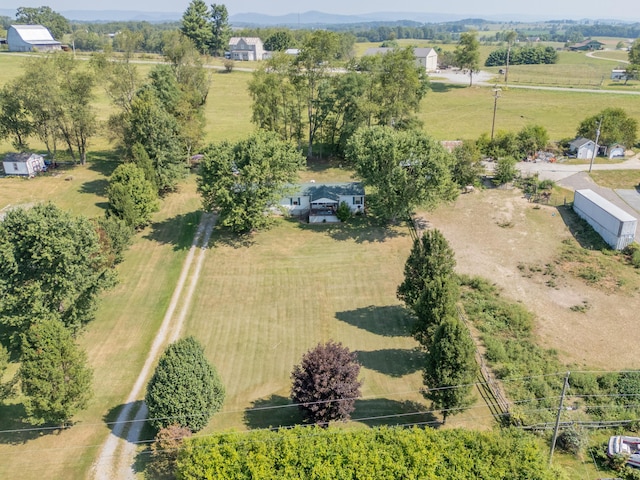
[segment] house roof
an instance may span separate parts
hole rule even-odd
[[[11,28],[15,29],[15,30],[23,41],[33,44],[41,44],[39,45],[50,44],[54,45],[61,43],[54,39],[48,29],[41,25],[11,25]]]
[[[309,196],[311,202],[317,201],[323,199],[332,200],[337,202],[341,196],[347,196],[351,195],[358,196],[363,196],[365,193],[363,184],[359,182],[348,182],[344,183],[329,183],[325,184],[307,183],[298,185],[299,189],[296,194],[307,196]]]
[[[248,45],[254,45],[261,44],[262,40],[258,37],[231,37],[229,41],[229,45],[236,45],[242,40]]]
[[[38,154],[30,153],[9,153],[4,157],[4,162],[23,163],[29,161],[32,157],[38,158],[42,158],[42,156]]]
[[[433,53],[438,53],[432,48],[414,48],[413,53],[414,51],[414,56],[419,57],[425,57],[429,56]]]
[[[578,137],[569,144],[572,148],[576,148],[577,149],[581,147],[590,143],[595,144],[593,141],[583,137]]]

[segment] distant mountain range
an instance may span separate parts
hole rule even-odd
[[[452,14],[413,12],[379,12],[356,15],[342,15],[332,14],[315,11],[302,12],[276,16],[256,13],[243,13],[231,15],[229,20],[232,25],[237,27],[250,26],[282,26],[295,27],[319,25],[354,24],[358,23],[411,21],[421,23],[435,23],[452,22],[478,16]],[[182,18],[182,12],[154,12],[111,10],[69,10],[59,12],[70,20],[88,22],[127,21],[167,22],[178,21]],[[496,22],[528,22],[546,20],[551,18],[542,16],[507,14],[482,16],[484,20]],[[15,18],[16,9],[0,9],[0,15]],[[621,23],[632,23],[631,19]],[[614,20],[610,19],[600,21],[611,22]]]

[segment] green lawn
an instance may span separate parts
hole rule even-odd
[[[5,432],[31,428],[17,420],[23,411],[18,397],[0,408],[0,478],[16,478],[16,471],[24,479],[50,478],[54,479],[85,478],[89,469],[109,431],[105,422],[114,420],[143,364],[153,338],[163,318],[199,217],[200,200],[195,193],[195,182],[192,178],[181,186],[180,192],[166,197],[151,226],[137,236],[124,261],[118,268],[120,282],[114,289],[105,293],[102,297],[96,318],[79,338],[81,344],[87,349],[89,362],[94,371],[94,397],[88,408],[76,418],[77,424],[71,429],[62,433],[33,431]],[[29,181],[19,180],[24,188],[12,190],[12,204],[21,204],[32,199],[34,192],[54,191],[56,203],[77,213],[92,215],[102,213],[97,205],[107,200],[93,187],[105,181],[104,171],[109,169],[91,165],[87,167],[75,167],[73,181],[49,177],[39,177]],[[94,192],[78,193],[83,187]],[[5,188],[0,185],[0,193],[5,194]]]
[[[314,227],[291,220],[282,220],[271,230],[255,234],[246,240],[248,245],[237,244],[218,231],[204,266],[185,333],[192,334],[206,345],[206,353],[220,372],[227,390],[227,398],[222,412],[216,415],[205,432],[285,425],[300,421],[297,411],[287,406],[291,371],[303,354],[319,342],[331,339],[342,342],[357,353],[362,366],[363,400],[357,402],[354,420],[388,415],[392,418],[361,420],[364,425],[387,423],[398,424],[432,421],[433,415],[408,414],[431,408],[421,397],[421,354],[416,350],[417,344],[409,335],[410,322],[395,296],[411,242],[408,230],[403,227],[386,228],[371,224],[368,218],[342,225]],[[451,425],[483,427],[492,423],[485,408],[481,405],[465,415],[451,418]],[[264,407],[278,407],[266,410],[252,410]]]

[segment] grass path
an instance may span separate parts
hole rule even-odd
[[[184,322],[199,275],[204,256],[215,222],[215,216],[206,213],[202,217],[188,255],[184,263],[181,274],[161,326],[154,340],[144,365],[126,401],[113,426],[112,431],[104,445],[96,462],[94,478],[108,480],[114,478],[135,478],[131,466],[136,444],[139,438],[142,426],[147,413],[146,405],[142,402],[137,402],[150,375],[151,369],[155,364],[162,348],[168,343],[176,340]],[[201,249],[193,272],[187,295],[182,299],[183,290],[192,268],[193,262],[197,248]],[[123,454],[118,456],[117,451],[122,443],[122,437],[127,426],[131,426],[126,437],[128,444],[123,447]],[[178,316],[174,321],[174,315],[180,303],[182,307]],[[134,417],[133,422],[128,422],[133,412]]]

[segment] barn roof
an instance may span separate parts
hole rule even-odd
[[[24,163],[28,161],[33,157],[40,158],[43,156],[37,154],[31,153],[9,153],[4,157],[4,162],[20,163]]]
[[[11,28],[14,28],[22,40],[28,43],[44,45],[45,44],[61,44],[54,39],[48,29],[41,25],[11,25]]]

